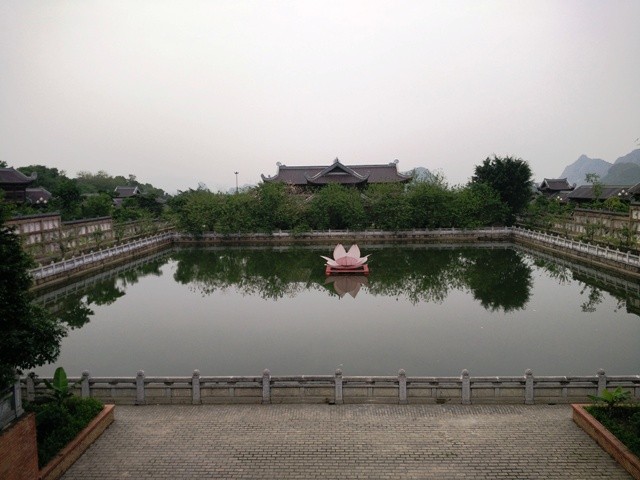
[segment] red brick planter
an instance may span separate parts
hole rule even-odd
[[[587,405],[579,404],[572,404],[574,422],[579,426],[587,433],[608,453],[637,480],[640,480],[640,459],[636,456],[597,420],[583,408]]]
[[[91,421],[87,427],[83,430],[60,452],[45,466],[40,471],[39,480],[56,480],[62,476],[89,447],[106,429],[114,421],[114,411],[115,405],[105,405],[102,411]]]

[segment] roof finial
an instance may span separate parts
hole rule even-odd
[[[339,158],[337,156],[334,161],[334,163],[338,163],[339,162]]]

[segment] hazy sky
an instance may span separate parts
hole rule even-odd
[[[352,1],[92,0],[58,1],[0,0],[0,158],[12,166],[43,164],[65,170],[70,177],[83,170],[132,175],[172,192],[205,183],[212,189],[233,187],[237,170],[240,184],[259,182],[260,174],[275,175],[277,161],[290,165],[327,165],[337,156],[346,164],[399,162],[403,171],[419,166],[441,171],[452,184],[467,182],[477,164],[491,154],[517,156],[529,161],[536,179],[557,176],[582,153],[612,161],[638,147],[640,132],[640,1],[516,1]]]

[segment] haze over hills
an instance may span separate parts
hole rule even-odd
[[[628,154],[620,157],[613,163],[597,158],[591,158],[583,154],[576,161],[564,168],[562,173],[559,178],[566,178],[570,184],[583,185],[587,183],[585,178],[588,173],[594,173],[599,175],[603,184],[616,185],[633,185],[640,182],[640,149],[636,149]]]

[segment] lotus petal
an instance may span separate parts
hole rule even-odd
[[[321,256],[321,257],[327,261],[327,265],[334,267],[339,267],[339,265],[337,262],[330,258],[329,257]]]
[[[356,245],[358,244],[353,244],[350,248],[348,252],[346,254],[347,256],[359,259],[361,254],[358,246]]]
[[[347,253],[344,248],[342,244],[337,244],[335,248],[333,253],[333,257],[336,261],[340,258],[348,256],[347,255]]]

